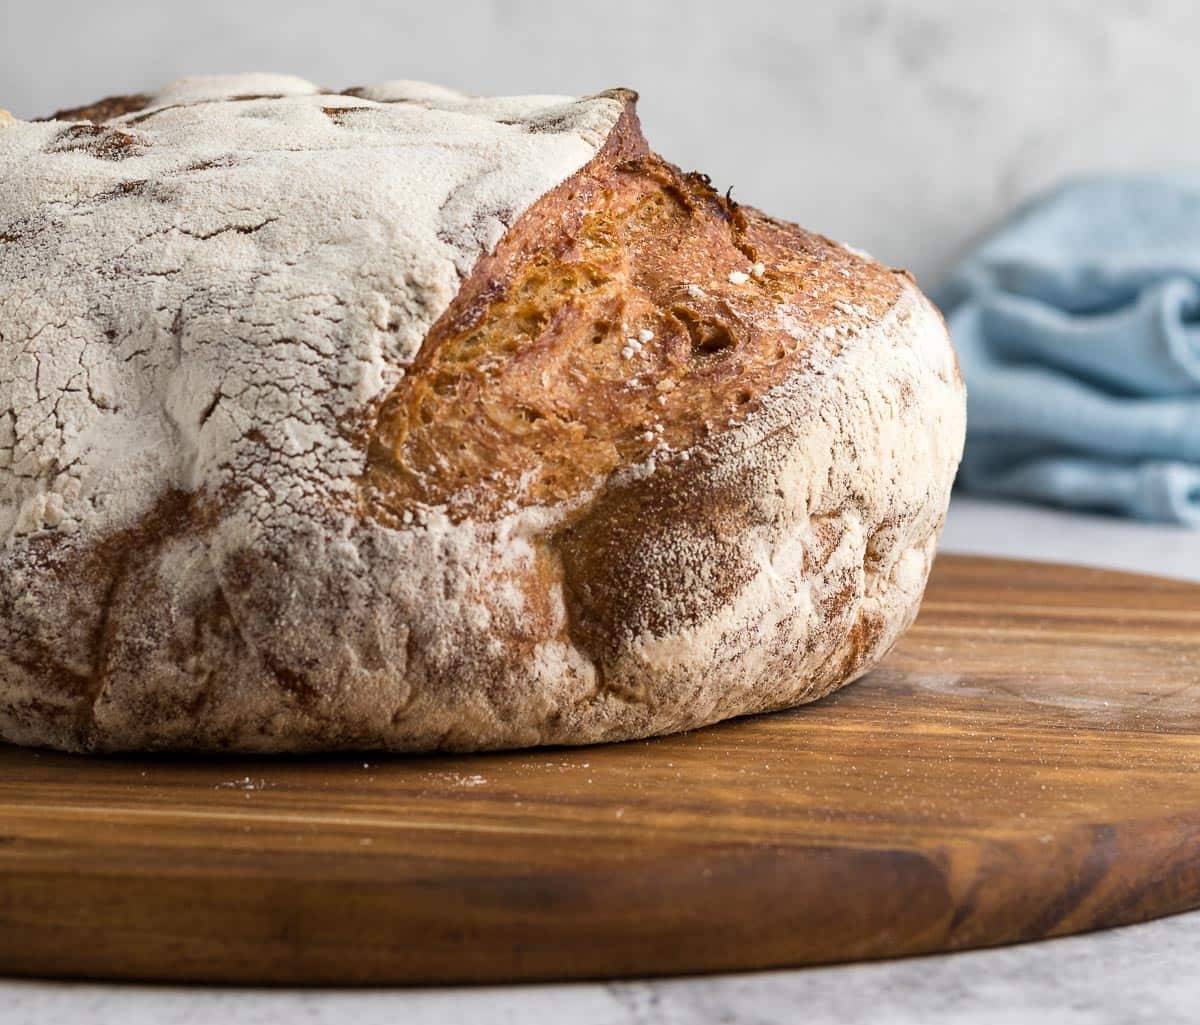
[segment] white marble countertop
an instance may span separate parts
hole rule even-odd
[[[0,1024],[13,1025],[69,1021],[78,1025],[190,1025],[202,1022],[321,1025],[351,1021],[358,1025],[455,1025],[467,1021],[483,1025],[541,1020],[568,1025],[679,1025],[710,1022],[737,1025],[853,1023],[999,1025],[1044,1021],[1060,1025],[1153,1022],[1157,1025],[1200,1020],[1200,911],[1125,929],[995,950],[830,968],[623,983],[407,990],[318,991],[78,984],[0,980]],[[1200,580],[1200,533],[962,498],[953,504],[942,550],[1091,564]]]

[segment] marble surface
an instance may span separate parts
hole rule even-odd
[[[11,1],[0,19],[0,106],[29,117],[117,92],[137,91],[185,73],[254,70],[289,71],[336,87],[394,78],[424,78],[478,92],[590,92],[622,84],[639,89],[648,136],[664,155],[686,167],[704,170],[739,199],[860,246],[928,281],[975,232],[1029,194],[1063,176],[1104,167],[1152,168],[1196,159],[1187,128],[1200,120],[1200,89],[1195,88],[1195,42],[1200,32],[1200,6],[1187,0],[1045,0],[1014,5],[1000,0],[840,0],[836,3],[731,4],[725,0],[691,0],[685,5],[628,0],[552,4],[539,0],[460,0],[454,3],[384,3],[379,0],[205,0],[126,0],[98,5],[93,0]]]
[[[229,1025],[463,1025],[513,1025],[540,1021],[557,1025],[929,1025],[1119,1025],[1195,1023],[1200,1005],[1200,913],[1105,933],[1000,950],[846,967],[653,982],[444,990],[320,992],[16,983],[0,983],[0,1020],[7,1025],[42,1025],[53,1022],[91,1025],[195,1025],[217,1021]]]
[[[1165,526],[1096,515],[1081,515],[1040,506],[975,499],[955,495],[940,544],[942,551],[1053,561],[1115,569],[1200,581],[1200,532],[1174,526]]]
[[[1200,1004],[1200,916],[1199,912],[1119,930],[996,950],[839,967],[696,978],[597,984],[404,990],[318,991],[107,985],[0,980],[0,1024],[17,1025],[65,1021],[83,1025],[197,1025],[204,1022],[322,1025],[352,1021],[359,1025],[459,1025],[506,1025],[541,1020],[563,1025],[793,1025],[857,1025],[1014,1025],[1029,1022],[1080,1025],[1151,1022],[1157,1025],[1198,1021]],[[953,504],[943,542],[943,550],[1075,562],[1200,580],[1200,533],[961,497]]]

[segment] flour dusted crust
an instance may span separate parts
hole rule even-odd
[[[814,699],[868,671],[910,623],[919,604],[963,441],[964,394],[942,320],[904,275],[723,198],[648,152],[627,91],[584,97],[475,98],[422,83],[396,82],[334,94],[285,75],[184,79],[155,94],[115,98],[41,122],[0,121],[0,736],[69,749],[468,749],[639,738]]]

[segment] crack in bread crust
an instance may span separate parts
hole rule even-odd
[[[488,516],[529,504],[566,503],[595,488],[620,467],[641,462],[657,451],[683,451],[753,415],[765,393],[789,377],[836,356],[850,323],[876,319],[895,303],[907,281],[825,239],[721,197],[700,174],[686,174],[648,151],[630,109],[589,165],[540,200],[510,229],[494,254],[471,274],[451,306],[431,329],[406,376],[383,404],[370,441],[365,506],[395,525],[419,506],[445,506],[457,518]]]
[[[964,393],[942,321],[906,276],[723,197],[649,152],[626,90],[580,100],[487,100],[405,81],[333,94],[284,75],[182,81],[157,94],[112,100],[68,113],[78,124],[14,122],[0,134],[0,164],[27,182],[0,206],[0,481],[0,735],[9,741],[90,750],[475,749],[639,738],[813,699],[867,671],[914,618],[962,449]],[[423,145],[460,161],[431,182],[402,156]]]

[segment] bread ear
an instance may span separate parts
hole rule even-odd
[[[17,119],[8,111],[0,108],[0,127],[3,127],[15,122]]]

